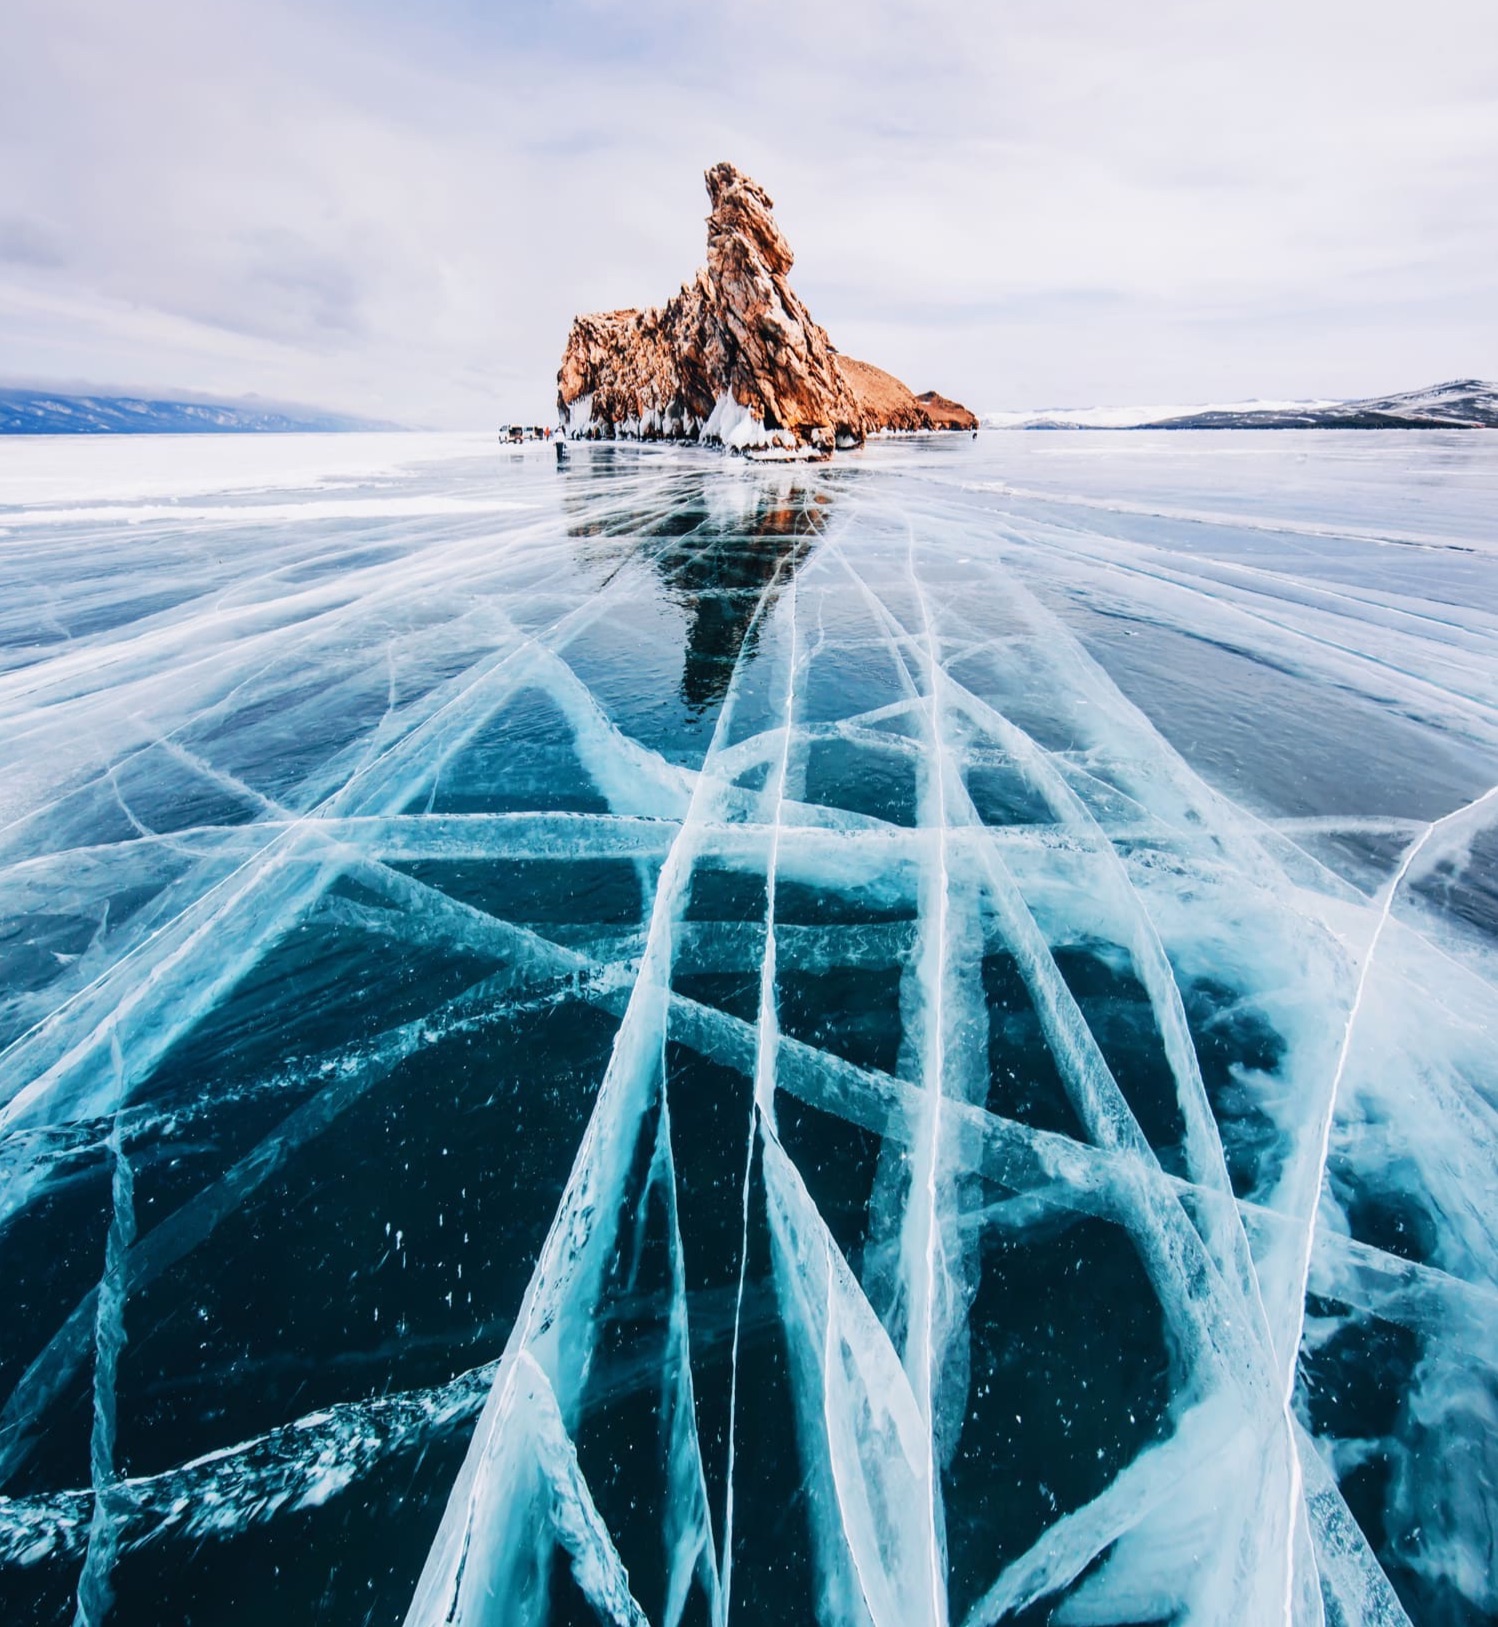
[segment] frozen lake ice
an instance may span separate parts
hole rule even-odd
[[[1490,433],[1076,433],[887,442],[829,465],[778,470],[670,447],[503,448],[475,435],[0,441],[0,1614],[7,1624],[850,1623],[1478,1624],[1498,1621],[1498,444]]]

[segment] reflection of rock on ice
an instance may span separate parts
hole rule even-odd
[[[682,604],[688,618],[681,687],[686,702],[699,709],[722,701],[741,656],[753,657],[758,623],[772,613],[775,600],[813,549],[833,506],[829,494],[787,481],[760,480],[710,481],[701,525],[655,559],[659,573]]]

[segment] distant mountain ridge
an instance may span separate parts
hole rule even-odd
[[[0,434],[208,433],[326,432],[394,429],[395,425],[309,408],[281,408],[243,403],[151,399],[125,395],[86,394],[19,388],[0,388]]]
[[[1052,429],[1100,428],[1105,429],[1465,429],[1498,428],[1498,383],[1465,378],[1388,396],[1343,401],[1249,402],[1194,408],[1105,408],[1049,410],[1032,413],[995,413],[984,415],[985,426],[997,428]]]

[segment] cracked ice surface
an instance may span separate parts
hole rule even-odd
[[[1498,448],[1484,435],[1081,434],[880,445],[833,465],[778,471],[656,447],[504,450],[456,437],[259,437],[200,448],[71,444],[0,464],[0,1594],[6,1622],[635,1623],[1476,1623],[1498,1619],[1498,544]]]

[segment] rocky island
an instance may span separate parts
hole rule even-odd
[[[679,439],[718,444],[734,450],[817,456],[859,445],[868,435],[890,431],[975,430],[978,419],[965,407],[933,391],[918,396],[892,374],[839,353],[786,281],[794,257],[772,214],[773,202],[762,188],[727,162],[705,172],[710,203],[707,265],[662,307],[589,314],[574,319],[558,375],[558,405],[564,430],[573,438]]]

